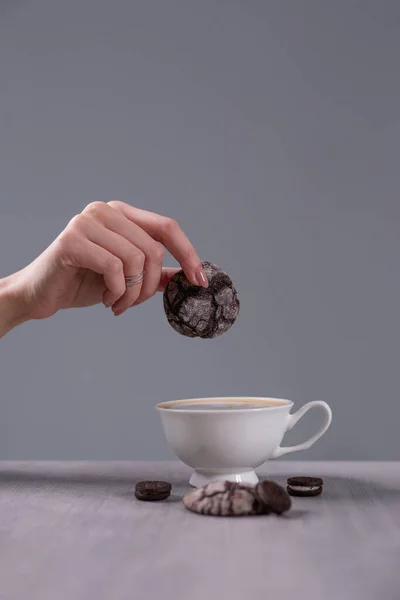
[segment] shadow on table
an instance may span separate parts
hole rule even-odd
[[[116,495],[121,498],[125,499],[131,502],[135,500],[135,496],[134,492],[131,488],[130,490],[126,490],[121,492],[116,492]],[[176,493],[171,493],[171,494],[167,499],[162,501],[160,503],[164,504],[181,502],[182,501],[183,493],[180,494]],[[158,502],[150,502],[150,501],[147,503],[152,504],[157,504]]]

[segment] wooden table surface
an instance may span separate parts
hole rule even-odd
[[[330,462],[297,462],[275,461],[260,471],[282,484],[293,474],[322,475],[325,481],[323,496],[315,498],[295,498],[291,512],[284,517],[218,518],[195,515],[184,509],[181,498],[188,487],[189,470],[179,463],[123,462],[112,463],[0,462],[0,600],[144,600],[169,599],[290,600],[400,600],[400,463]],[[144,479],[166,479],[173,483],[173,496],[160,504],[139,502],[133,496],[134,482]]]

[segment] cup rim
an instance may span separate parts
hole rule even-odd
[[[280,410],[287,407],[291,408],[294,404],[292,400],[268,397],[252,397],[248,396],[240,397],[229,396],[225,397],[216,397],[194,398],[167,401],[159,403],[154,407],[159,411],[164,412],[184,414],[223,414],[240,413],[259,412],[267,410]],[[244,408],[233,408],[228,411],[223,409],[197,410],[192,408],[188,409],[180,409],[172,407],[175,405],[200,403],[213,403],[217,402],[221,403],[230,401],[239,402],[244,400],[258,402],[272,401],[282,403],[279,405],[270,406],[262,405],[258,407]]]

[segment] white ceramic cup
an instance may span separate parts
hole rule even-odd
[[[160,414],[167,441],[178,458],[184,463],[194,469],[190,482],[192,486],[197,487],[214,480],[226,480],[254,484],[259,481],[254,469],[267,461],[290,453],[308,449],[325,433],[331,423],[332,415],[329,405],[321,401],[310,402],[301,407],[296,413],[290,414],[293,405],[293,401],[269,398],[230,397],[228,398],[198,398],[160,403],[156,407]],[[293,427],[305,413],[317,406],[324,412],[324,421],[318,432],[301,444],[289,447],[280,446],[285,433]],[[219,409],[216,405],[222,405]]]

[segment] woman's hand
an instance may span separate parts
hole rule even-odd
[[[95,202],[90,204],[70,221],[66,228],[45,251],[28,266],[6,279],[8,298],[12,298],[20,313],[16,321],[47,318],[63,308],[88,306],[103,302],[105,306],[111,307],[115,315],[120,315],[130,307],[141,303],[163,289],[177,269],[163,269],[164,246],[177,259],[189,280],[196,285],[207,287],[208,283],[198,255],[176,221],[117,201],[107,203]],[[138,275],[145,271],[143,283],[127,287],[125,278]]]

